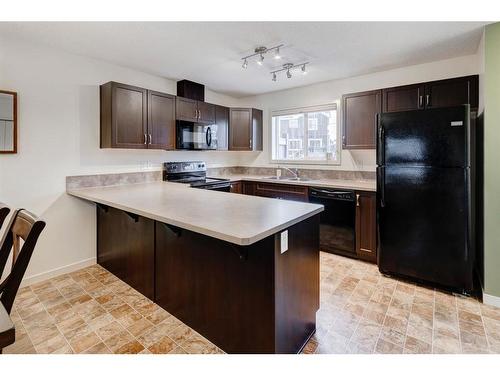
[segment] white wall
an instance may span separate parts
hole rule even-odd
[[[313,85],[245,98],[241,100],[244,105],[253,106],[264,110],[264,153],[248,155],[244,161],[253,166],[270,166],[269,139],[270,115],[271,111],[289,108],[319,105],[330,103],[340,100],[343,94],[362,91],[455,77],[474,74],[479,74],[478,55],[471,55],[462,57],[418,65],[340,80],[330,81]],[[356,170],[375,171],[375,150],[357,150],[353,151],[343,150],[341,154],[341,166],[328,166],[327,169]],[[325,168],[325,166],[317,166],[314,168]]]
[[[0,88],[18,92],[19,108],[19,146],[17,155],[0,155],[0,200],[14,207],[25,207],[44,217],[48,224],[40,239],[27,273],[32,281],[51,275],[60,267],[60,272],[94,262],[96,239],[94,205],[65,195],[65,177],[70,175],[139,170],[148,161],[157,167],[162,161],[175,160],[204,159],[211,166],[247,165],[266,166],[269,160],[268,152],[199,152],[147,150],[119,150],[99,149],[99,112],[98,85],[113,80],[175,94],[175,82],[115,65],[23,42],[0,37]],[[207,101],[230,106],[253,106],[264,109],[265,128],[264,147],[268,147],[269,110],[329,103],[338,99],[345,93],[462,75],[478,73],[476,55],[459,58],[394,70],[353,78],[328,82],[259,96],[237,99],[207,91],[206,96]],[[373,151],[343,152],[340,169],[374,170],[374,158]]]
[[[203,159],[212,165],[239,165],[240,154],[236,152],[195,152],[148,150],[112,150],[99,148],[99,85],[108,81],[113,80],[169,93],[176,94],[176,82],[122,67],[18,41],[0,38],[0,88],[18,92],[19,124],[19,134],[18,155],[0,155],[0,200],[14,207],[24,207],[44,217],[48,224],[42,235],[27,272],[28,277],[87,260],[92,263],[95,253],[96,234],[95,227],[95,210],[92,205],[65,195],[65,176],[72,175],[137,170],[146,162],[157,164],[169,160]],[[212,92],[206,91],[206,101],[224,105],[237,105],[235,99]]]

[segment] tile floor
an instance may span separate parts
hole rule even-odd
[[[485,305],[472,298],[456,296],[410,283],[382,276],[374,265],[321,252],[321,274],[320,299],[321,305],[317,315],[317,332],[304,349],[304,353],[473,353],[500,353],[500,309]]]
[[[16,342],[8,347],[4,348],[4,353],[165,353],[173,354],[188,353],[223,353],[221,350],[177,319],[98,265],[90,267],[37,284],[19,290],[11,315],[16,327]]]
[[[382,276],[374,265],[321,252],[321,307],[317,315],[317,331],[304,349],[305,353],[500,353],[500,309],[486,306],[471,298],[459,297]],[[223,353],[221,350],[190,328],[99,266],[95,265],[72,273],[60,276],[20,290],[11,315],[16,327],[17,342],[4,349],[4,353]]]

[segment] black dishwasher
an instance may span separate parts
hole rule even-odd
[[[310,188],[309,199],[310,203],[316,203],[324,205],[324,210],[320,215],[320,250],[341,255],[356,256],[355,237],[355,226],[356,198],[355,191],[317,188]]]

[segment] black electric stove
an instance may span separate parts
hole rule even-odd
[[[165,181],[189,184],[191,187],[212,190],[223,191],[230,192],[230,183],[229,179],[206,177],[206,166],[205,162],[197,161],[192,162],[167,162],[163,164],[163,180]]]

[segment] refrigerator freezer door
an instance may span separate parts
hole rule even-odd
[[[465,105],[456,107],[433,109],[422,111],[415,111],[381,114],[379,119],[378,138],[377,146],[378,150],[377,157],[377,165],[386,165],[427,166],[452,167],[465,167],[470,166],[469,144],[470,132],[469,107]]]
[[[470,235],[469,230],[470,204],[467,197],[467,183],[469,176],[469,168],[410,167],[390,166],[384,168],[379,166],[378,177],[383,176],[384,184],[378,189],[378,222],[379,240],[378,259],[379,269],[385,273],[407,276],[461,290],[472,290],[472,277],[469,241]]]

